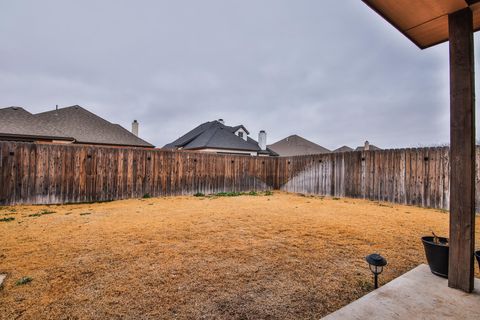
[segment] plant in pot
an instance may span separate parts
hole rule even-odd
[[[432,231],[432,236],[426,236],[422,237],[422,241],[424,246],[426,256],[431,272],[436,275],[447,278],[448,276],[449,251],[448,238],[436,236]]]
[[[480,250],[479,250],[475,252],[475,256],[479,265],[479,269],[480,267]]]

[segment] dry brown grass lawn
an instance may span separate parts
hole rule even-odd
[[[0,294],[0,318],[5,319],[102,319],[106,318],[153,319],[289,319],[318,318],[371,291],[372,278],[364,259],[368,253],[379,252],[388,258],[389,264],[381,278],[384,283],[425,262],[420,236],[434,232],[446,236],[448,229],[448,214],[440,211],[351,199],[333,199],[276,193],[272,196],[251,196],[212,198],[177,197],[119,201],[107,203],[78,205],[5,207],[0,210],[0,217],[15,217],[13,221],[0,223],[0,272],[9,274]],[[25,276],[34,280],[26,285],[16,285],[16,281]],[[56,211],[49,214],[30,216],[43,210]]]

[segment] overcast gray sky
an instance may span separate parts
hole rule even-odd
[[[449,142],[448,45],[444,44],[423,51],[419,49],[359,0],[148,0],[29,1],[0,1],[0,106],[22,106],[33,112],[51,110],[57,103],[60,107],[78,104],[113,122],[118,123],[129,129],[132,119],[140,120],[140,136],[158,146],[162,146],[203,122],[223,117],[228,125],[244,124],[256,140],[259,129],[266,129],[269,144],[291,134],[298,134],[331,149],[344,145],[357,146],[365,140],[384,148],[426,145]]]

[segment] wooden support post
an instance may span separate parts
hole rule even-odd
[[[472,292],[474,281],[474,262],[473,257],[475,233],[475,104],[473,26],[472,13],[471,8],[466,8],[449,15],[450,67],[450,118],[451,170],[450,177],[451,181],[450,200],[450,246],[448,282],[449,287],[460,289],[466,292]]]

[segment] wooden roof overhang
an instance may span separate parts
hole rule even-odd
[[[475,125],[474,44],[473,33],[480,29],[480,0],[362,0],[419,47],[424,49],[449,40],[450,82],[450,214],[448,283],[450,287],[460,289],[466,292],[472,292],[474,288],[474,261],[473,255],[475,248],[475,210],[476,196]]]
[[[449,40],[448,15],[465,8],[470,7],[473,13],[473,25],[474,31],[480,30],[480,0],[361,0],[396,28],[420,48],[424,49]]]

